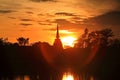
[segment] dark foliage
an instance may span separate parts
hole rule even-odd
[[[70,48],[66,49],[60,51],[53,46],[50,46],[48,43],[44,42],[37,42],[33,44],[30,46],[26,46],[26,42],[24,42],[26,39],[28,43],[29,38],[22,38],[24,37],[19,38],[19,44],[17,43],[11,44],[13,43],[8,42],[7,39],[0,38],[0,77],[5,76],[24,75],[40,75],[40,79],[43,80],[50,80],[50,77],[53,76],[55,80],[60,78],[62,72],[68,70],[66,69],[70,68],[76,73],[87,73],[96,77],[100,79],[101,80],[115,80],[115,78],[119,78],[120,58],[120,40],[118,39],[114,39],[112,38],[113,34],[111,29],[105,29],[98,31],[88,32],[88,29],[85,29],[85,32],[79,40],[78,38],[78,43],[76,44],[74,48]],[[23,41],[23,42],[20,43],[20,41]]]

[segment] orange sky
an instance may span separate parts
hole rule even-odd
[[[118,0],[47,0],[49,1],[43,0],[0,0],[0,37],[6,38],[7,36],[10,42],[16,42],[16,38],[21,37],[26,37],[30,38],[30,42],[42,41],[48,42],[51,44],[53,43],[55,36],[56,30],[55,32],[56,27],[56,23],[60,25],[60,30],[61,38],[64,37],[68,36],[79,37],[80,35],[87,26],[90,30],[93,30],[101,28],[102,25],[96,24],[97,23],[88,22],[86,25],[85,20],[92,18],[90,17],[95,17],[99,15],[101,15],[114,10],[118,10],[119,4],[117,1]]]

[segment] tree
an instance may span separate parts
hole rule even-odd
[[[89,30],[86,28],[84,31],[84,32],[81,36],[77,41],[77,45],[76,43],[74,47],[78,47],[83,48],[87,47],[88,43],[88,34]]]
[[[120,48],[120,39],[118,38],[114,38],[116,39],[111,40],[110,46],[113,47]]]
[[[17,40],[20,46],[24,46],[28,44],[29,42],[29,38],[19,37]]]
[[[78,39],[78,41],[76,45],[74,46],[84,48],[89,47],[93,47],[98,44],[102,46],[108,46],[110,42],[109,42],[112,37],[113,37],[113,33],[111,29],[105,28],[107,29],[103,29],[98,31],[93,31],[89,33],[88,34],[88,29],[85,29],[83,35],[82,33],[82,37]]]
[[[89,33],[88,37],[89,43],[89,45],[93,46],[97,44],[98,42],[101,46],[105,46],[104,47],[109,45],[110,44],[110,40],[113,36],[113,33],[111,29],[105,28],[107,29],[103,29],[99,31],[94,31],[90,33]]]
[[[0,38],[0,45],[3,45],[4,41],[3,38]]]
[[[106,46],[108,46],[109,42],[109,40],[112,36],[113,38],[113,33],[111,29],[105,28],[107,29],[104,29],[100,31],[99,30],[101,41],[101,45]]]
[[[8,38],[0,38],[0,45],[10,45],[12,43],[8,42]]]
[[[88,36],[88,47],[93,47],[97,44],[98,44],[100,40],[100,36],[99,31],[93,31],[89,33]]]
[[[40,47],[41,43],[40,41],[36,42],[31,45],[34,47]]]

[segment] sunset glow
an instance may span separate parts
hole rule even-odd
[[[61,39],[64,46],[66,46],[73,47],[76,39],[77,38],[70,36],[66,37],[64,37]]]
[[[119,73],[120,67],[120,10],[120,0],[0,0],[0,75],[0,80],[115,80],[119,78],[120,72]]]
[[[53,40],[54,40],[54,36],[53,32],[55,31],[54,28],[55,26],[56,28],[56,23],[60,25],[61,32],[63,36],[61,37],[66,37],[66,34],[76,33],[75,36],[79,37],[79,32],[83,31],[86,26],[89,26],[89,29],[93,30],[95,29],[102,28],[104,28],[100,26],[107,25],[109,24],[99,24],[101,23],[105,23],[104,18],[101,19],[100,23],[95,22],[98,20],[91,20],[91,17],[95,17],[93,18],[99,17],[97,16],[107,13],[105,12],[110,12],[111,10],[115,11],[113,10],[119,9],[119,2],[116,0],[108,0],[104,0],[104,2],[100,2],[100,0],[97,1],[93,0],[92,1],[88,0],[45,0],[4,0],[0,0],[0,24],[1,25],[0,30],[0,37],[7,38],[11,42],[16,42],[16,38],[21,37],[26,37],[30,38],[30,43],[32,43],[38,41],[47,42],[51,44],[52,44]],[[119,26],[112,25],[112,24],[108,26],[114,27],[116,34],[120,34],[119,30]],[[64,45],[68,45],[73,46],[73,44],[71,41],[67,42],[63,40]],[[116,21],[115,22],[118,21],[120,21],[116,19]],[[102,6],[98,6],[98,4],[100,5]],[[109,23],[115,23],[113,22],[111,22]]]
[[[63,76],[62,80],[74,80],[74,79],[73,75],[65,73]]]

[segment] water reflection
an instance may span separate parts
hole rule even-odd
[[[78,74],[70,72],[65,72],[62,77],[62,80],[95,80],[93,76],[89,75],[90,74],[82,73]]]
[[[96,79],[92,76],[87,74],[82,74],[84,73],[78,74],[70,72],[66,72],[64,73],[61,75],[62,74],[57,75],[59,74],[54,75],[56,74],[53,75],[52,73],[50,77],[44,78],[47,76],[42,77],[39,75],[31,75],[17,76],[13,76],[9,77],[11,76],[7,77],[4,77],[0,78],[0,80],[98,80]]]
[[[30,76],[26,75],[24,76],[17,76],[14,78],[12,79],[15,80],[30,80]]]
[[[73,74],[69,73],[71,72],[66,73],[66,71],[63,75],[62,80],[74,80],[74,78]]]

